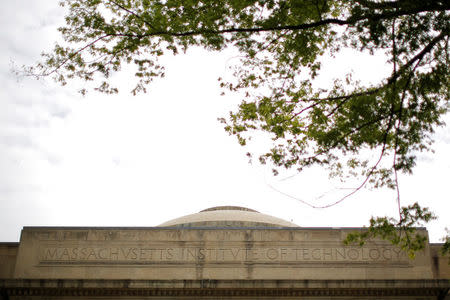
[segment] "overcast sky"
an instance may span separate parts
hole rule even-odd
[[[370,216],[396,215],[395,192],[386,190],[362,191],[338,205],[327,209],[312,209],[297,199],[321,205],[336,201],[354,185],[331,182],[322,170],[311,170],[301,175],[291,171],[273,178],[269,168],[249,164],[244,154],[248,151],[226,134],[216,118],[226,116],[241,100],[236,96],[220,96],[217,78],[231,76],[227,68],[233,60],[233,52],[212,53],[197,49],[176,57],[165,57],[167,76],[151,84],[149,93],[134,98],[128,91],[132,88],[133,78],[126,72],[116,77],[124,88],[120,95],[108,96],[91,93],[84,98],[77,94],[75,85],[60,87],[50,81],[15,77],[10,70],[12,65],[32,64],[38,60],[42,51],[51,49],[57,35],[56,29],[63,19],[63,12],[55,0],[19,0],[2,3],[0,20],[0,241],[18,241],[22,226],[155,226],[167,220],[217,205],[237,205],[247,207],[288,220],[305,227],[367,226]],[[438,242],[450,225],[449,183],[450,159],[450,135],[448,126],[436,131],[435,153],[421,154],[414,175],[400,177],[402,204],[419,203],[432,209],[440,217],[428,227],[432,242]],[[382,57],[371,57],[357,53],[349,53],[325,65],[321,79],[325,82],[351,69],[365,81],[376,80],[386,72]]]

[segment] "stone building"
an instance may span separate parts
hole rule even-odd
[[[449,299],[450,277],[450,267],[447,259],[438,254],[439,244],[430,244],[412,260],[397,248],[382,240],[371,241],[364,246],[344,246],[342,241],[348,233],[362,228],[306,228],[247,208],[227,206],[211,208],[203,211],[166,222],[157,227],[140,228],[72,227],[23,227],[20,243],[0,243],[0,300],[27,299],[184,299]],[[419,228],[422,234],[427,235],[426,228]]]

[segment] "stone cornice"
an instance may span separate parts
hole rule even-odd
[[[410,296],[435,297],[444,297],[449,294],[450,280],[317,280],[82,280],[10,279],[0,280],[0,295],[17,296],[49,296],[60,297],[64,296],[89,297],[197,297],[275,297],[279,298],[288,297],[328,297],[341,296],[364,297]]]

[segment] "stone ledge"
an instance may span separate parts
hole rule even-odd
[[[95,279],[91,280],[83,279],[0,279],[0,288],[116,288],[139,289],[152,289],[156,288],[175,289],[204,289],[202,288],[217,289],[239,288],[243,289],[349,289],[385,289],[408,288],[427,288],[450,289],[450,279],[408,280],[105,280]]]
[[[109,297],[144,298],[187,297],[191,299],[219,297],[236,298],[248,297],[248,299],[306,297],[312,298],[319,297],[347,297],[370,298],[405,297],[412,296],[424,299],[448,299],[450,284],[449,280],[411,280],[389,281],[379,280],[373,281],[343,280],[335,281],[331,280],[315,281],[304,280],[300,281],[252,281],[235,281],[168,281],[142,280],[138,281],[116,280],[34,280],[18,279],[16,280],[0,280],[0,295],[5,296],[9,300],[9,296],[22,298],[23,297],[37,299],[41,297],[50,298],[69,297],[84,298]]]
[[[304,297],[312,298],[319,297],[347,297],[363,299],[376,298],[419,297],[423,299],[449,299],[450,280],[297,280],[82,280],[9,279],[0,281],[0,295],[8,300],[10,296],[19,299],[32,297],[33,299],[69,297],[82,298],[87,297],[91,299],[108,297],[116,299],[124,297],[128,299],[135,298],[143,299],[184,297],[184,299],[213,299],[220,298],[259,299],[263,298],[272,299]]]

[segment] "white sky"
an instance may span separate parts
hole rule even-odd
[[[16,65],[31,64],[39,59],[40,52],[51,49],[57,35],[56,28],[64,15],[56,0],[18,0],[1,3],[0,20],[0,241],[18,241],[22,226],[155,226],[167,220],[217,205],[236,205],[248,207],[288,220],[305,227],[330,226],[334,227],[367,225],[370,216],[396,215],[395,192],[383,190],[362,191],[337,206],[326,209],[313,209],[276,191],[272,187],[292,196],[312,203],[323,204],[334,202],[341,197],[348,185],[330,182],[326,173],[316,170],[290,177],[292,171],[273,178],[269,168],[248,164],[245,154],[247,150],[226,134],[216,118],[226,116],[241,100],[236,96],[221,97],[216,78],[230,75],[226,68],[233,56],[230,52],[212,53],[194,49],[186,55],[166,58],[166,77],[150,85],[150,93],[135,98],[128,93],[133,84],[133,77],[122,73],[118,78],[124,91],[115,97],[90,93],[84,98],[78,95],[74,86],[60,87],[48,80],[18,79],[10,72],[12,60]],[[402,205],[416,202],[429,207],[440,217],[428,226],[432,242],[439,242],[450,222],[450,208],[448,191],[450,164],[450,133],[447,126],[436,132],[435,153],[421,154],[413,176],[401,176],[400,181]],[[324,66],[323,82],[353,68],[357,77],[367,81],[380,77],[386,70],[383,66],[383,57],[370,57],[357,53],[348,54]]]

